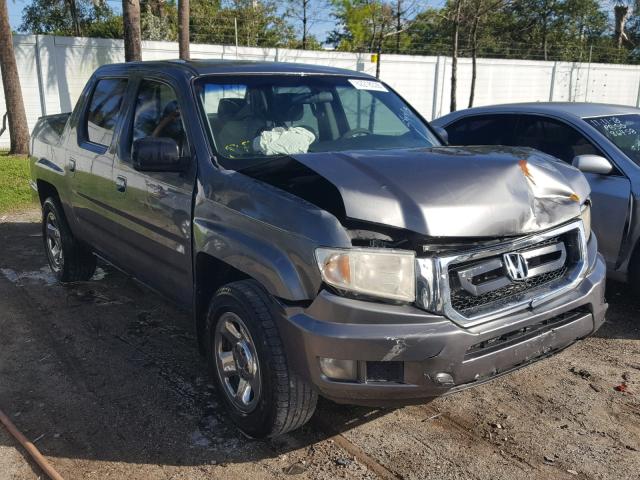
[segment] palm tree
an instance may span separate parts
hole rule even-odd
[[[12,32],[9,21],[6,0],[0,0],[0,64],[7,114],[9,122],[10,144],[10,153],[26,155],[29,153],[29,133],[16,61],[13,46]]]
[[[123,6],[124,39],[125,53],[125,61],[128,62],[141,60],[141,36],[140,13],[140,4],[139,0],[122,0]]]
[[[189,45],[190,38],[189,25],[189,17],[190,11],[189,4],[189,0],[178,0],[178,28],[179,32],[178,36],[179,44],[179,58],[183,60],[189,60],[190,56]]]

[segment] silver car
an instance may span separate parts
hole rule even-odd
[[[638,211],[640,204],[640,109],[626,106],[586,103],[565,103],[553,102],[512,104],[474,108],[451,113],[431,122],[444,134],[451,145],[498,145],[531,147],[553,156],[580,169],[588,179],[592,190],[592,224],[598,235],[600,250],[605,257],[610,278],[631,282],[634,287],[640,290],[640,215]]]

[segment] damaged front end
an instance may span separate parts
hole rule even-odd
[[[404,404],[453,392],[482,383],[555,353],[597,330],[604,321],[604,264],[597,251],[597,239],[591,234],[589,188],[579,172],[531,150],[438,148],[414,151],[363,152],[285,157],[242,171],[333,214],[344,228],[351,246],[320,245],[313,253],[323,281],[319,294],[309,305],[285,307],[285,319],[280,326],[300,370],[326,396],[338,402],[372,405]]]
[[[353,298],[412,304],[431,313],[445,316],[462,326],[472,326],[555,297],[571,289],[584,278],[586,270],[586,244],[590,235],[588,184],[576,170],[529,149],[439,148],[418,150],[357,152],[279,157],[247,168],[241,172],[291,193],[333,214],[346,227],[353,249],[319,248],[315,253],[325,286],[336,293]]]

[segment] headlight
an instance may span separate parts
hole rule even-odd
[[[591,201],[587,200],[581,207],[581,212],[580,216],[582,220],[587,241],[590,239],[591,233]]]
[[[415,298],[415,253],[408,251],[364,248],[365,249],[334,249],[318,248],[316,252],[316,259],[324,281],[334,287],[356,293],[409,302],[413,302]]]

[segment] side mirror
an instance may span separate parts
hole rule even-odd
[[[175,140],[165,137],[146,137],[137,140],[133,143],[132,156],[133,167],[138,171],[161,172],[180,172],[184,170],[184,164],[179,153],[179,148]]]
[[[591,173],[605,175],[610,173],[613,169],[613,167],[607,159],[598,155],[587,154],[574,157],[572,165],[585,173]]]
[[[443,141],[445,145],[448,145],[449,143],[448,133],[445,128],[439,126],[435,126],[431,125],[434,130]]]

